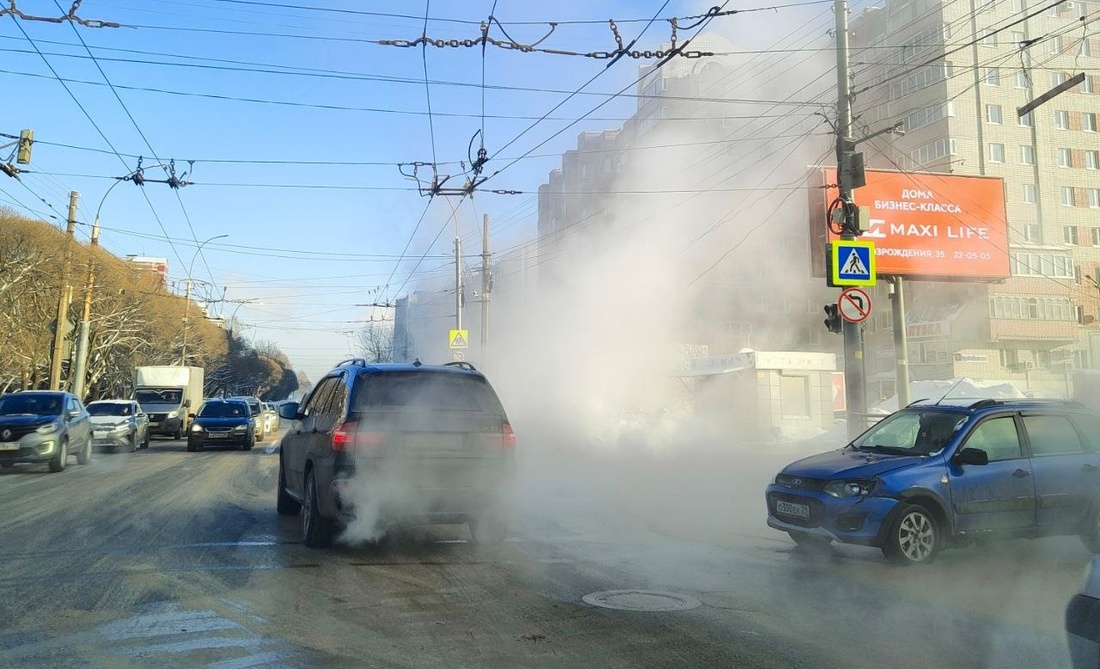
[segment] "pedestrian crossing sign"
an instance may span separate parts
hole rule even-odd
[[[829,285],[834,287],[845,286],[874,286],[876,282],[876,263],[875,244],[871,241],[838,240],[829,245]]]
[[[468,348],[468,343],[469,339],[467,330],[449,330],[449,347],[452,349],[463,349]]]

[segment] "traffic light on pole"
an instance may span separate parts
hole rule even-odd
[[[30,163],[31,159],[32,148],[34,140],[34,132],[28,128],[21,131],[17,146],[17,164],[26,165]]]
[[[826,314],[826,318],[824,323],[828,331],[834,333],[842,333],[843,328],[842,319],[840,314],[838,305],[835,303],[824,305],[824,310]]]

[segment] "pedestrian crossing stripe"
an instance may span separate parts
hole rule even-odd
[[[449,347],[453,349],[459,349],[468,348],[468,330],[449,330]]]

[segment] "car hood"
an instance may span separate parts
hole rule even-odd
[[[867,479],[889,471],[916,464],[926,459],[920,456],[904,456],[855,451],[850,449],[846,449],[818,454],[799,460],[787,466],[782,473],[790,475],[821,479]]]
[[[33,414],[14,414],[12,415],[0,415],[0,428],[9,427],[26,427],[44,425],[55,422],[59,420],[59,416],[48,416]]]
[[[107,427],[128,424],[129,422],[129,417],[123,416],[91,416],[90,419],[92,424],[96,426]]]
[[[197,417],[194,422],[206,428],[216,428],[235,427],[239,425],[243,425],[247,426],[250,419],[241,417],[228,417],[224,418],[208,417]]]

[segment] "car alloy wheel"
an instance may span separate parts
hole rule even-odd
[[[910,565],[928,562],[939,548],[939,532],[934,519],[925,508],[914,505],[903,509],[893,528],[887,543],[883,547],[883,551],[886,556],[897,562]]]
[[[68,455],[68,445],[67,440],[62,440],[60,444],[59,451],[57,457],[49,461],[49,470],[52,472],[59,472],[63,471],[67,463]]]
[[[320,515],[318,495],[314,474],[311,470],[306,476],[302,508],[303,543],[309,548],[322,547],[329,544],[331,533],[331,521]]]

